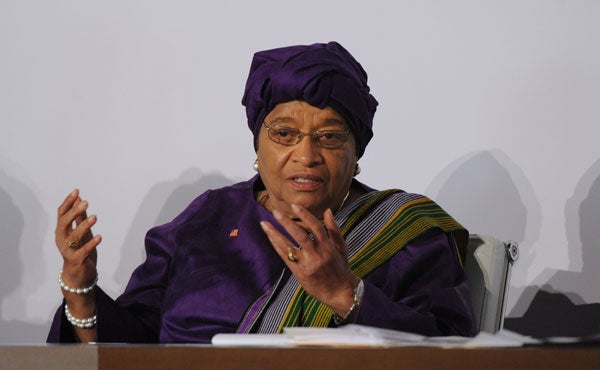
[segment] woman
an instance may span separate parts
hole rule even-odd
[[[146,236],[147,260],[135,270],[124,293],[115,302],[97,286],[96,249],[102,238],[90,234],[97,217],[85,215],[88,204],[80,199],[78,191],[72,192],[59,207],[56,242],[64,260],[60,281],[65,303],[57,312],[48,338],[50,342],[67,341],[146,342],[209,342],[214,334],[226,332],[279,332],[286,326],[333,326],[354,323],[434,335],[473,335],[473,327],[468,286],[459,261],[468,233],[429,198],[396,190],[376,191],[354,179],[359,170],[358,161],[372,136],[372,122],[378,101],[369,93],[366,74],[358,62],[337,42],[304,46],[293,46],[255,53],[243,99],[257,155],[254,167],[259,173],[248,181],[202,194],[170,223],[151,229]]]

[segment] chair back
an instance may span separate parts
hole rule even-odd
[[[471,288],[471,298],[478,330],[493,333],[503,328],[505,305],[512,264],[518,257],[518,245],[513,242],[502,242],[488,235],[476,234],[470,234],[464,266],[465,272],[469,280]]]

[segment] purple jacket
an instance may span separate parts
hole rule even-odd
[[[259,220],[266,220],[278,225],[271,214],[259,205],[254,198],[254,187],[261,183],[258,177],[221,189],[208,191],[197,198],[178,216],[171,222],[151,229],[146,236],[146,260],[133,273],[124,293],[115,302],[97,286],[97,342],[162,343],[209,342],[216,333],[235,333],[248,307],[272,287],[285,267],[260,227]],[[468,284],[455,252],[443,231],[434,229],[414,239],[389,260],[364,277],[365,291],[356,320],[358,324],[408,331],[428,335],[474,335],[474,329]],[[75,340],[69,323],[64,316],[64,305],[57,310],[48,337],[48,342],[71,342]],[[367,191],[374,191],[359,183]]]

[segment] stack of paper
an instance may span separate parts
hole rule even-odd
[[[483,332],[474,337],[428,337],[406,332],[356,325],[347,325],[339,328],[311,328],[297,327],[285,328],[283,334],[218,334],[213,337],[212,344],[218,346],[284,347],[305,346],[329,346],[408,347],[440,347],[445,348],[496,347],[517,347],[527,344],[537,343],[532,338],[523,336],[509,331],[504,331],[494,334]]]

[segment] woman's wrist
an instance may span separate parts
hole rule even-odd
[[[72,286],[71,284],[64,281],[63,269],[61,269],[58,277],[58,281],[65,299],[65,314],[67,318],[75,327],[84,328],[90,328],[93,320],[91,320],[95,315],[96,309],[95,290],[98,280],[98,273],[91,284],[84,286]]]
[[[355,321],[357,313],[361,303],[364,292],[364,283],[362,279],[359,279],[358,282],[353,290],[353,300],[352,304],[348,310],[343,316],[336,313],[334,313],[334,321],[336,325],[343,325]]]
[[[92,315],[81,318],[75,316],[71,313],[67,304],[65,304],[64,309],[65,315],[67,319],[71,324],[72,326],[83,329],[90,329],[95,327],[97,323],[97,317],[95,313]]]
[[[58,280],[59,284],[63,290],[68,292],[71,293],[81,295],[87,294],[92,291],[97,284],[98,280],[98,274],[96,271],[96,275],[94,280],[90,285],[82,287],[73,287],[69,285],[68,285],[64,282],[62,277],[63,275],[63,269],[61,269],[59,273]]]

